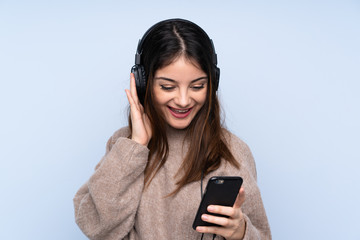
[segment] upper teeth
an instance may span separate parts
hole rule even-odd
[[[183,110],[177,109],[173,109],[174,111],[180,113],[184,113],[188,111],[188,109]]]

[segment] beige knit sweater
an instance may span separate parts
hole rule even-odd
[[[170,149],[168,159],[165,164],[154,178],[148,188],[143,191],[144,183],[144,171],[147,161],[149,149],[125,137],[129,135],[129,128],[121,128],[108,141],[105,155],[97,166],[95,171],[88,181],[79,189],[74,198],[75,216],[76,222],[81,229],[90,239],[113,240],[117,239],[136,240],[187,240],[200,239],[202,235],[191,228],[201,198],[200,189],[200,181],[194,182],[183,187],[181,191],[172,197],[164,197],[175,189],[175,175],[179,170],[187,149],[188,143],[183,144],[184,130],[169,130],[168,139]],[[235,136],[226,131],[227,139],[231,150],[234,156],[239,162],[241,167],[237,169],[224,161],[219,168],[204,178],[204,188],[210,176],[241,176],[244,180],[243,185],[246,195],[246,200],[241,207],[246,221],[246,230],[244,239],[271,239],[271,233],[256,180],[256,169],[252,155],[247,145]],[[212,235],[205,235],[203,239],[212,239]],[[215,239],[225,239],[219,236]]]

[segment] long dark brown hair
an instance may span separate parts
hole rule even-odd
[[[144,102],[144,111],[148,116],[150,120],[152,129],[152,137],[148,145],[150,151],[147,165],[145,171],[145,186],[149,185],[153,178],[165,163],[168,157],[169,149],[167,138],[166,129],[167,124],[163,117],[154,105],[153,84],[154,75],[157,70],[170,64],[181,56],[197,64],[208,76],[208,84],[206,101],[187,128],[186,137],[190,141],[188,152],[184,159],[181,167],[184,171],[177,183],[176,189],[170,195],[175,194],[185,185],[192,182],[200,180],[202,173],[205,175],[219,168],[222,159],[239,168],[239,164],[235,159],[227,145],[223,132],[221,122],[219,102],[216,93],[214,81],[216,72],[213,60],[213,49],[212,42],[204,31],[200,27],[193,23],[185,20],[178,20],[174,19],[161,22],[155,25],[147,35],[142,44],[141,62],[144,67],[147,81],[147,85]],[[129,123],[130,131],[132,128],[130,114],[129,115]],[[177,176],[181,173],[177,172]]]

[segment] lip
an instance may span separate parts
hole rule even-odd
[[[176,108],[175,108],[168,106],[168,108],[171,114],[176,118],[186,118],[191,112],[193,108],[191,108],[193,107],[184,109]],[[186,111],[182,113],[178,111]]]

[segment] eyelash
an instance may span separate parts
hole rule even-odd
[[[176,87],[167,87],[163,85],[159,85],[161,86],[161,89],[168,91],[169,91],[175,88]]]
[[[192,88],[196,90],[199,90],[204,88],[204,84],[199,85],[201,86],[193,86]]]
[[[169,87],[163,86],[165,85],[160,85],[161,89],[166,90],[164,91],[169,91],[174,89],[175,87],[173,86]],[[194,86],[190,87],[193,88],[195,90],[199,90],[204,88],[204,84],[203,84],[199,86]]]

